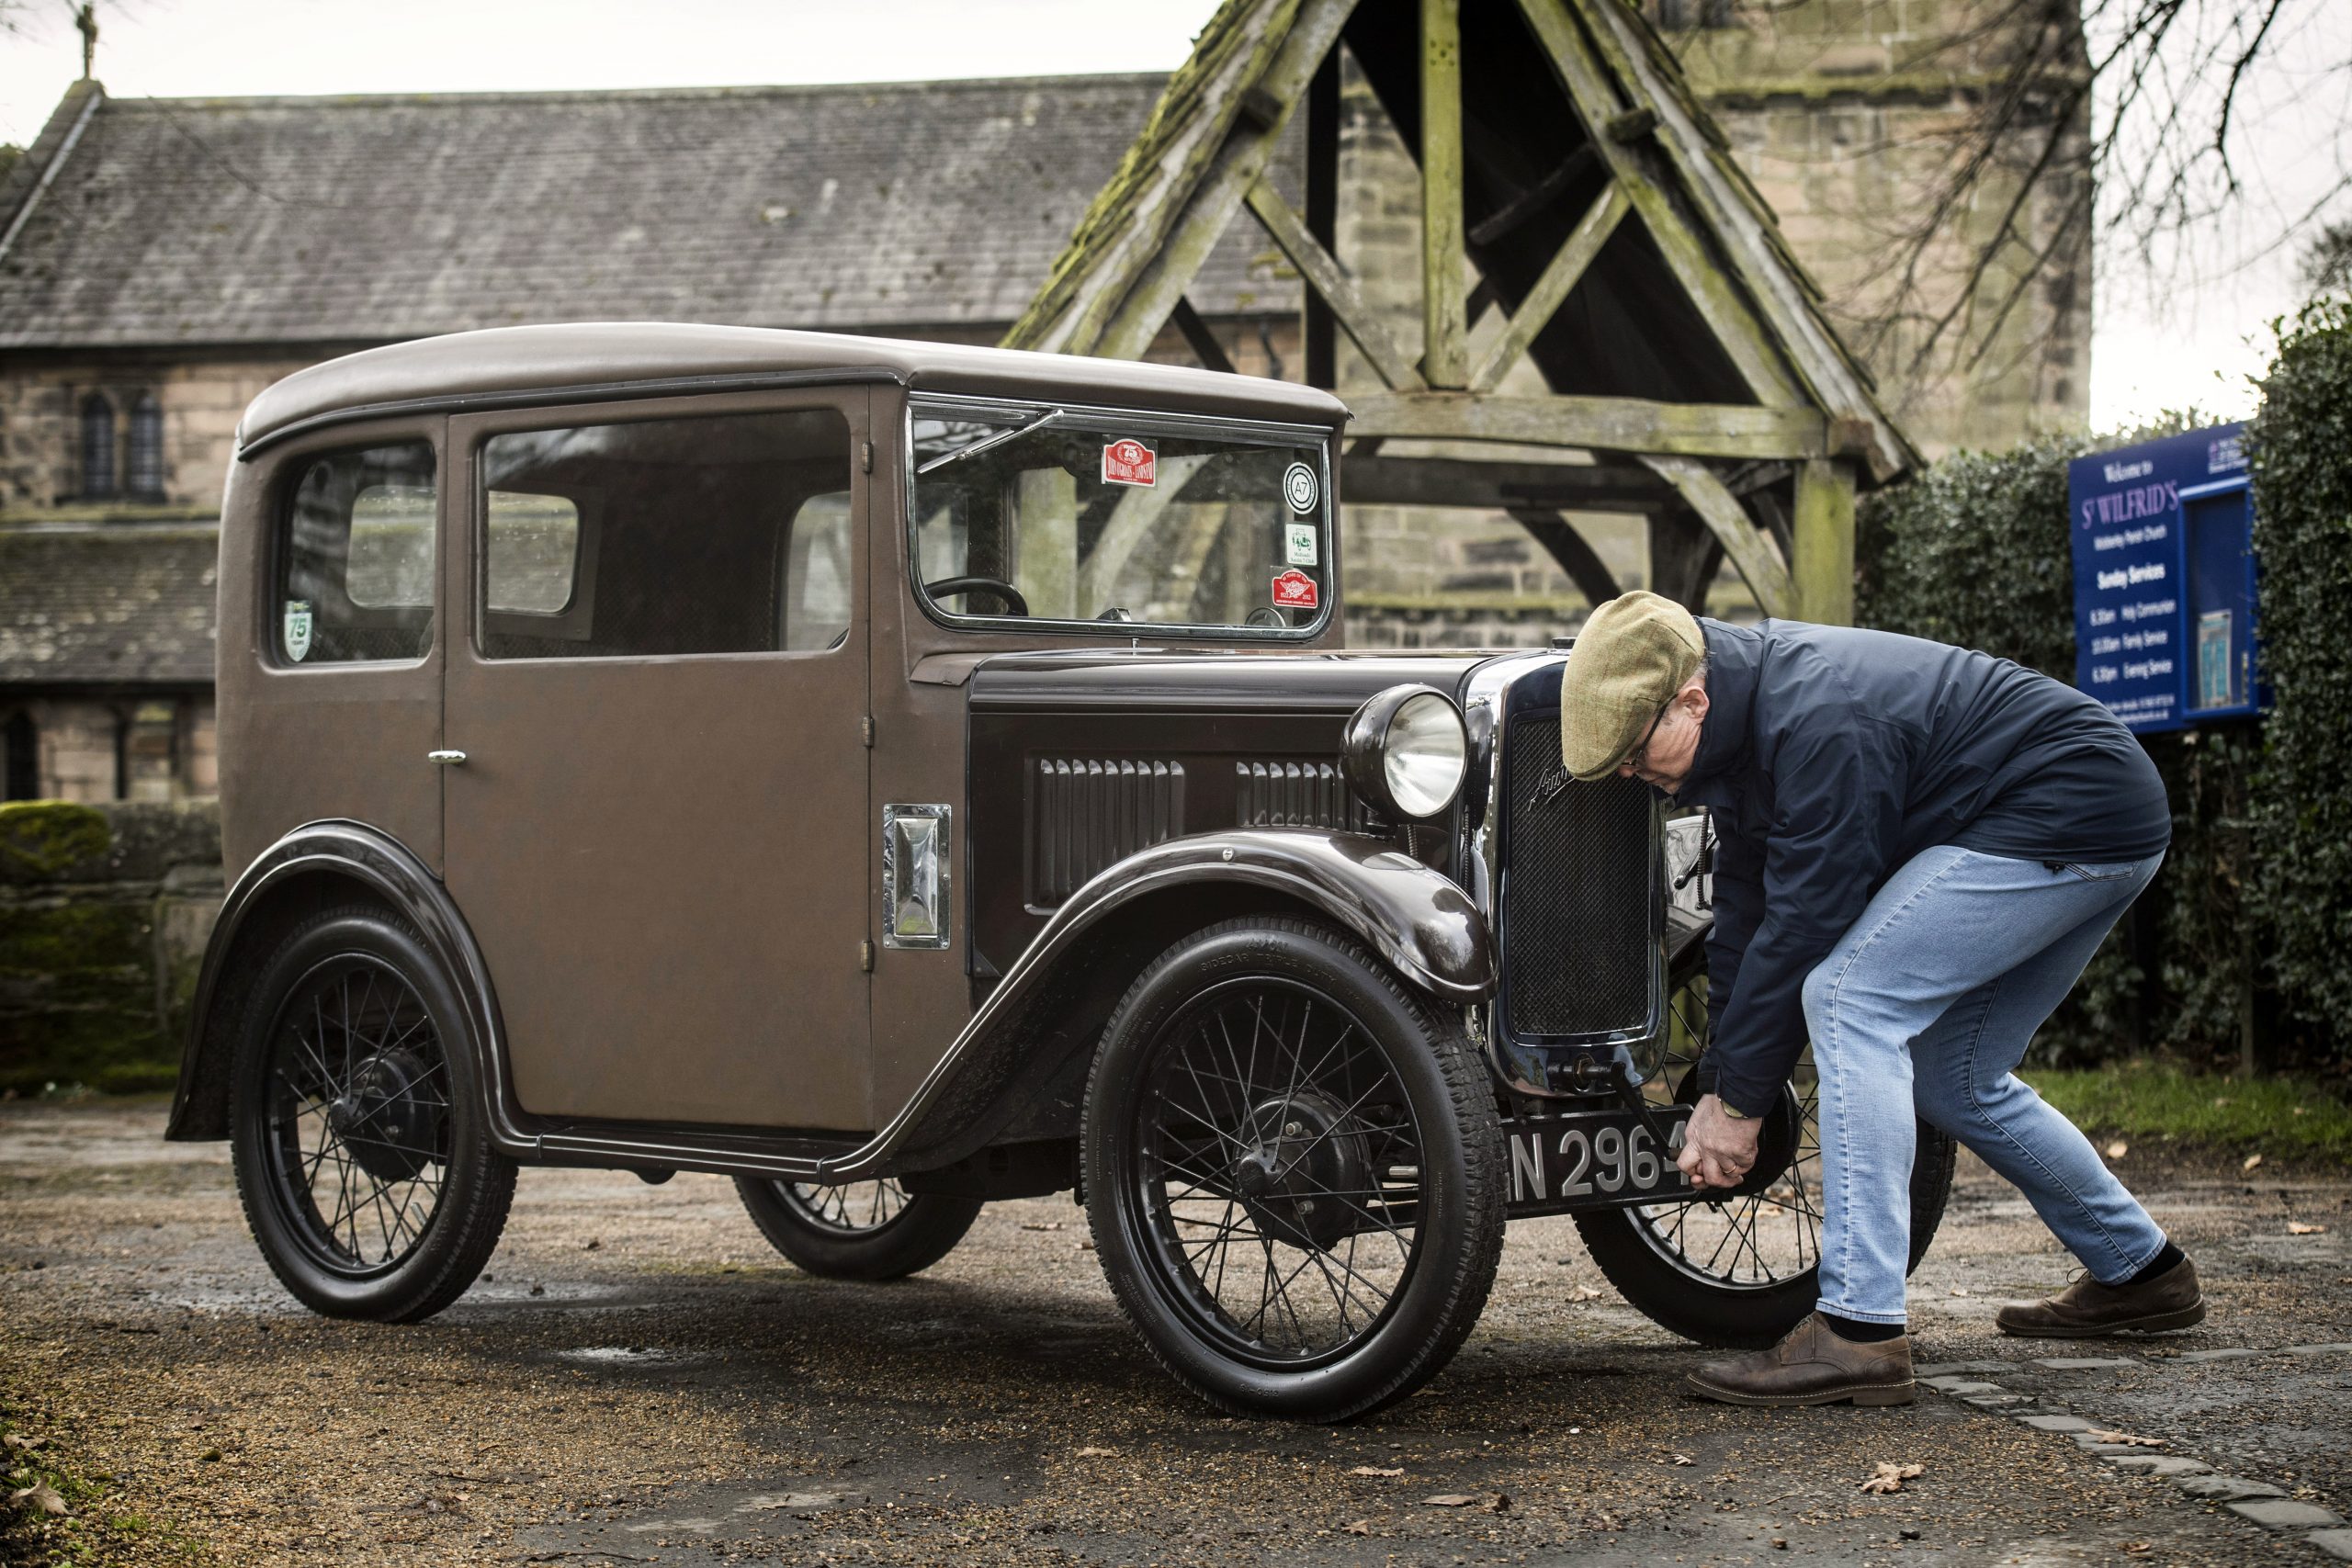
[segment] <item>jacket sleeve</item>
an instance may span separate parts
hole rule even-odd
[[[1712,887],[1713,919],[1707,947],[1709,990],[1716,1020],[1721,1019],[1724,1001],[1736,992],[1744,955],[1757,931],[1764,908],[1763,879],[1764,857],[1760,844],[1725,833],[1718,828]],[[1703,1051],[1696,1068],[1702,1091],[1716,1091],[1716,1054],[1712,1048]]]
[[[1713,1089],[1724,1103],[1751,1116],[1763,1113],[1776,1099],[1808,1039],[1802,996],[1804,980],[1860,915],[1885,871],[1889,847],[1898,841],[1906,772],[1879,726],[1840,704],[1816,708],[1782,738],[1773,761],[1775,816],[1763,852],[1761,909],[1727,987],[1711,977],[1715,949],[1710,947],[1711,995],[1715,1009]]]

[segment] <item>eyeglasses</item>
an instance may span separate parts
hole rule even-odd
[[[1661,705],[1640,741],[1627,755],[1622,766],[1629,766],[1637,769],[1646,762],[1646,750],[1674,700],[1670,697]]]

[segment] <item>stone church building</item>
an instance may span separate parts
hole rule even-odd
[[[667,318],[992,343],[1018,318],[1159,97],[1164,76],[1121,75],[820,87],[373,97],[119,100],[79,82],[0,182],[0,767],[6,798],[173,799],[213,794],[212,644],[214,533],[238,416],[255,392],[291,370],[353,349],[422,335],[531,321]],[[1867,310],[1889,232],[1928,176],[1927,155],[1993,82],[1998,60],[1942,47],[1972,28],[1971,0],[1822,0],[1736,11],[1724,0],[1651,0],[1697,87],[1835,313]],[[1508,516],[1351,513],[1351,620],[1360,640],[1491,641],[1518,641],[1582,613],[1575,590]],[[1883,394],[1924,451],[2004,446],[2039,429],[2079,427],[2087,407],[2088,245],[2054,233],[2055,213],[2034,215],[2038,242],[2061,241],[2043,281],[1968,370],[1910,377],[1895,345],[1878,363]],[[1367,284],[1414,274],[1419,244],[1408,154],[1360,84],[1345,96],[1337,254]],[[1300,377],[1300,289],[1275,250],[1227,234],[1189,296],[1226,358],[1246,374]],[[1613,538],[1600,531],[1622,582],[1643,581],[1638,530]],[[1151,356],[1191,361],[1196,350],[1170,327]]]

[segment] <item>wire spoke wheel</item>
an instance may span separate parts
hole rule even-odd
[[[1138,1201],[1161,1270],[1199,1330],[1230,1355],[1256,1365],[1293,1370],[1340,1357],[1376,1330],[1410,1277],[1419,1255],[1419,1196],[1424,1142],[1403,1083],[1364,1025],[1328,993],[1293,980],[1253,979],[1214,989],[1170,1021],[1156,1044],[1137,1106]]]
[[[896,1179],[888,1179],[834,1186],[779,1181],[780,1195],[809,1225],[846,1235],[859,1235],[876,1231],[897,1220],[907,1209],[910,1197]]]
[[[440,1207],[450,1167],[451,1079],[445,1046],[421,997],[399,970],[371,955],[346,953],[311,969],[286,995],[267,1038],[263,1141],[270,1177],[296,1238],[314,1264],[344,1279],[365,1280],[392,1272],[424,1243]]]

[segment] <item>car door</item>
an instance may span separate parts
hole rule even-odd
[[[452,604],[468,605],[469,634],[449,650],[444,744],[464,759],[449,768],[446,799],[447,882],[484,952],[503,1021],[514,1093],[524,1111],[540,1116],[804,1129],[860,1129],[868,1100],[866,664],[866,391],[854,389],[549,408],[453,418],[448,447],[465,502],[467,547],[453,550]]]

